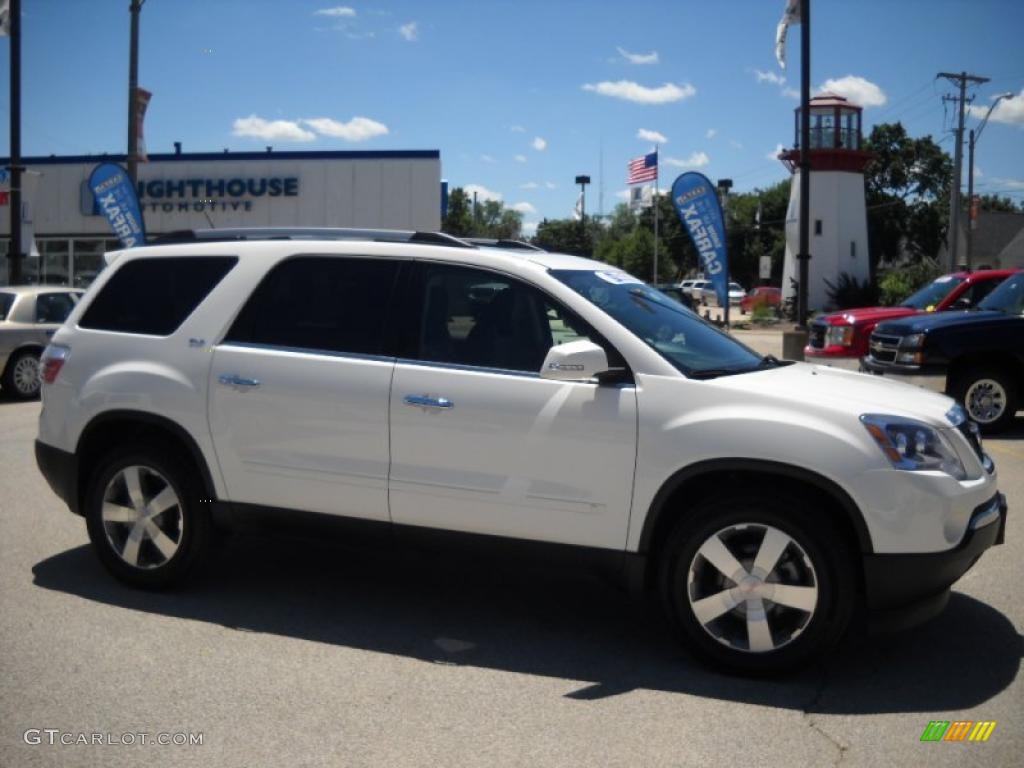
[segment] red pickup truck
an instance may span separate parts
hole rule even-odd
[[[857,371],[860,367],[860,358],[867,355],[870,336],[877,324],[884,321],[934,311],[969,309],[975,305],[1008,276],[1020,271],[1016,269],[1002,269],[952,273],[939,277],[913,294],[898,306],[848,309],[816,317],[810,325],[809,342],[803,351],[807,362],[831,365]]]

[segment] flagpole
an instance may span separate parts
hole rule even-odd
[[[11,0],[8,9],[10,44],[10,190],[9,201],[10,223],[10,249],[8,253],[9,283],[14,286],[22,281],[22,259],[24,247],[22,240],[21,214],[22,209],[21,174],[21,132],[20,128],[21,116],[21,35],[20,0]]]
[[[659,195],[658,180],[658,146],[656,143],[655,150],[655,183],[654,206],[654,250],[653,273],[652,285],[658,283],[658,249],[659,227],[659,203],[658,199]]]

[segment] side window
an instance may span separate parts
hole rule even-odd
[[[971,306],[974,307],[980,302],[1000,284],[1000,280],[983,280],[972,286],[964,295],[970,299]]]
[[[583,323],[538,290],[506,276],[477,269],[438,265],[425,266],[419,317],[416,355],[420,360],[533,373],[538,373],[550,346],[589,337]]]
[[[63,323],[74,306],[75,302],[70,293],[49,293],[47,294],[40,294],[36,296],[35,317],[35,323]]]
[[[249,299],[224,341],[319,351],[365,354],[382,354],[383,336],[389,306],[400,262],[380,259],[300,256],[281,262],[268,273]]]
[[[237,256],[216,257],[174,257],[142,258],[123,264],[110,279],[86,310],[78,324],[83,328],[162,336],[172,334],[206,297],[237,262]]]

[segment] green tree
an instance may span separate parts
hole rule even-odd
[[[990,194],[978,196],[978,206],[980,211],[1007,212],[1024,212],[1024,200],[1022,200],[1018,206],[1011,198]]]
[[[461,188],[455,188],[449,195],[448,211],[442,223],[442,231],[458,236],[471,236],[507,239],[522,239],[522,215],[518,212],[504,207],[502,201],[488,200],[477,202],[475,213],[471,197]]]
[[[457,236],[467,236],[472,234],[472,201],[462,188],[457,187],[450,192],[449,196],[447,213],[442,222],[442,231]]]

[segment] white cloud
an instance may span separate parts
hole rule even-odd
[[[356,116],[344,123],[328,118],[303,119],[303,123],[322,135],[340,139],[351,142],[360,142],[379,136],[388,134],[389,130],[386,125],[368,118]]]
[[[605,81],[594,84],[586,84],[582,86],[583,90],[594,92],[606,96],[644,104],[661,104],[681,101],[696,95],[696,90],[691,84],[687,83],[680,85],[669,83],[653,88],[644,86],[632,81],[622,80],[614,82]]]
[[[735,149],[742,150],[744,146],[742,143],[734,139],[729,140],[730,145]]]
[[[666,156],[662,158],[662,162],[667,165],[682,168],[698,168],[706,166],[710,163],[710,158],[704,151],[693,151],[689,157],[680,159]]]
[[[541,152],[546,150],[548,146],[548,142],[544,139],[540,137],[535,137],[531,143],[531,145],[536,151]]]
[[[526,155],[518,154],[514,156],[514,160],[518,163],[526,163],[527,161]]]
[[[549,181],[544,181],[544,185],[547,189],[552,190],[557,189],[557,185],[553,182]]]
[[[315,140],[316,136],[313,132],[305,130],[295,121],[280,120],[268,121],[255,115],[250,115],[249,117],[236,119],[233,123],[233,135],[243,137],[256,138],[264,140],[305,142]]]
[[[1020,92],[1011,98],[1000,101],[992,112],[989,119],[993,122],[1008,124],[1024,125],[1024,87]],[[972,115],[980,119],[988,112],[989,106],[980,106],[970,105],[968,109]]]
[[[1024,180],[1008,178],[1002,178],[992,177],[986,185],[989,187],[1004,188],[1015,192],[1020,191],[1024,191]]]
[[[536,189],[540,186],[537,182],[532,181],[520,184],[520,189],[526,189],[524,190],[532,189]]]
[[[479,159],[483,162],[492,164],[496,162],[495,158],[487,154],[481,154]]]
[[[617,48],[620,55],[631,64],[642,65],[659,63],[659,56],[657,50],[647,54],[633,53],[627,51],[620,47]]]
[[[717,129],[713,128],[709,128],[706,132],[706,139],[713,139],[717,134]]]
[[[857,105],[864,107],[883,106],[887,101],[887,96],[879,86],[859,76],[848,75],[841,78],[832,78],[825,81],[817,90],[831,92],[845,97]]]
[[[523,221],[521,227],[522,234],[527,237],[533,237],[535,236],[540,222],[536,221]]]
[[[622,200],[627,201],[631,200],[631,189],[626,189],[615,192],[615,197]]]
[[[767,153],[764,157],[768,160],[778,160],[778,155],[786,149],[781,143],[777,143],[775,149]]]
[[[668,138],[659,132],[642,128],[638,130],[636,137],[641,140],[659,144],[663,144],[668,143]]]
[[[757,83],[761,83],[766,82],[777,85],[784,85],[786,81],[785,77],[771,71],[764,71],[756,69],[754,71]]]
[[[478,201],[486,201],[490,200],[501,201],[503,196],[500,193],[494,192],[478,184],[469,184],[462,187],[471,200],[475,191],[477,195]]]
[[[520,133],[525,132],[525,128],[520,125],[513,125],[509,127],[510,132],[516,132]]]
[[[787,86],[781,89],[781,93],[784,97],[792,99],[799,100],[801,95],[799,91],[793,88]]]
[[[522,201],[512,205],[511,209],[523,214],[536,214],[537,212],[536,208],[528,202]]]
[[[354,17],[357,15],[355,10],[350,7],[340,6],[336,7],[321,9],[314,12],[314,15],[318,15],[332,17]]]
[[[399,33],[403,39],[410,42],[418,40],[419,31],[418,28],[418,22],[413,21],[399,27]]]

